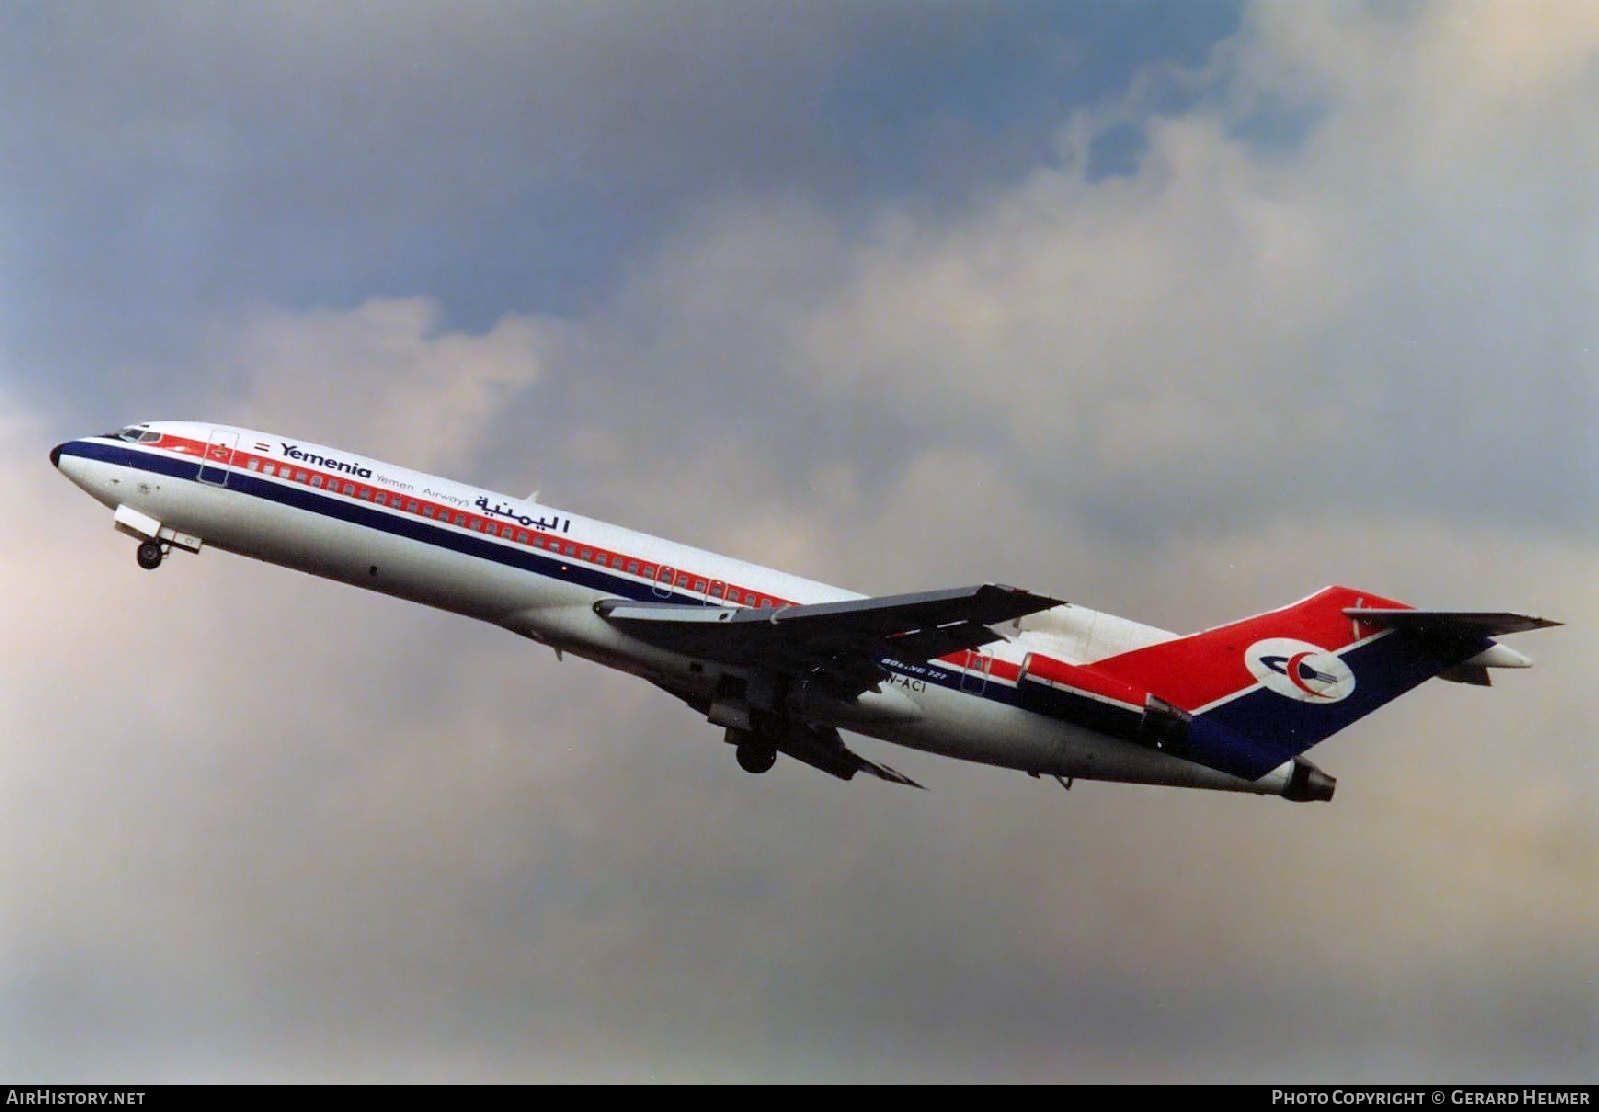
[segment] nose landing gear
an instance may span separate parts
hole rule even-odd
[[[153,570],[159,567],[164,557],[166,547],[157,541],[147,540],[139,545],[137,551],[137,560],[139,567],[148,570]]]

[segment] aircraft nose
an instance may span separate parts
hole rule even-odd
[[[59,469],[59,458],[64,444],[59,444],[50,451],[50,458],[52,465]]]

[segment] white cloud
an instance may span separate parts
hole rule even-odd
[[[239,423],[294,431],[290,434],[318,437],[423,469],[458,470],[476,457],[475,439],[488,419],[507,398],[537,382],[541,372],[538,330],[531,321],[508,315],[482,335],[441,330],[437,305],[418,299],[372,300],[348,312],[324,310],[300,314],[268,310],[231,323],[229,331],[215,337],[210,357],[241,373],[247,385],[244,397],[214,398]]]
[[[783,403],[797,394],[841,414],[867,404],[900,416],[918,434],[1046,462],[1027,480],[1078,505],[1142,505],[1153,530],[1202,529],[1231,515],[1295,517],[1365,506],[1472,521],[1503,519],[1534,530],[1587,530],[1599,509],[1599,463],[1585,433],[1599,413],[1593,243],[1597,220],[1584,182],[1599,155],[1591,129],[1571,126],[1588,104],[1595,52],[1574,47],[1562,22],[1508,36],[1517,61],[1548,55],[1545,76],[1513,82],[1495,65],[1478,88],[1474,65],[1497,48],[1501,12],[1426,7],[1411,21],[1394,14],[1336,7],[1307,17],[1268,7],[1213,75],[1221,90],[1184,115],[1145,118],[1149,148],[1136,174],[1089,181],[1086,149],[1098,122],[1126,116],[1125,104],[1080,111],[1061,131],[1061,158],[951,216],[891,205],[858,237],[784,199],[715,213],[637,272],[616,316],[591,323],[623,359],[701,383],[725,384],[743,422],[779,424]],[[1251,115],[1275,97],[1319,111],[1302,141],[1261,143]],[[683,409],[715,421],[714,394],[690,386]],[[761,382],[774,407],[762,410],[748,380]]]

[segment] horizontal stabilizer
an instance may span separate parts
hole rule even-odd
[[[1558,626],[1562,623],[1528,615],[1502,612],[1474,612],[1363,608],[1343,608],[1345,615],[1364,623],[1425,636],[1477,639]]]

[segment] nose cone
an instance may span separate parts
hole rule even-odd
[[[59,459],[64,444],[59,444],[50,451],[50,458],[52,465],[59,469]]]

